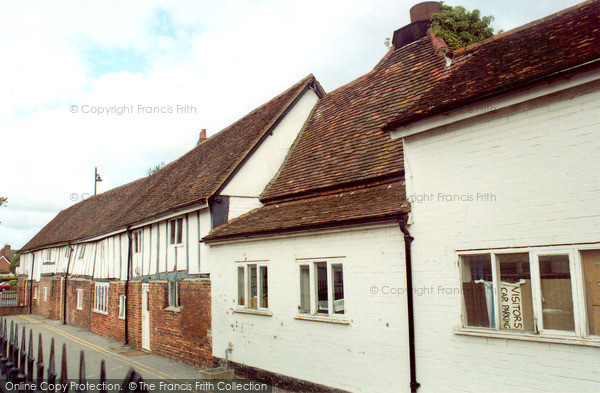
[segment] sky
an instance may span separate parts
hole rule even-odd
[[[201,129],[207,129],[208,137],[224,128],[308,75],[313,73],[328,92],[368,72],[386,52],[385,39],[410,22],[408,9],[418,1],[394,0],[361,1],[355,0],[212,0],[169,1],[157,0],[129,1],[0,1],[0,158],[0,196],[8,197],[8,205],[0,208],[0,245],[7,244],[19,249],[60,211],[93,194],[95,166],[104,181],[97,184],[99,193],[146,176],[149,168],[163,162],[171,162],[194,147]],[[448,0],[446,4],[464,6],[495,17],[493,27],[506,31],[579,3],[571,0],[521,1]]]

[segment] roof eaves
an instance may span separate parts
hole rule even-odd
[[[326,223],[303,225],[277,229],[258,231],[250,231],[240,234],[211,236],[210,234],[201,239],[201,242],[208,243],[214,243],[224,241],[247,239],[284,234],[322,230],[370,224],[375,224],[390,221],[397,221],[402,219],[406,219],[408,212],[395,213],[356,219],[352,219],[336,221],[331,221]]]

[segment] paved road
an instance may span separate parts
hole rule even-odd
[[[107,379],[122,381],[128,372],[132,368],[142,375],[143,379],[152,383],[161,382],[182,386],[201,379],[200,368],[123,346],[121,342],[115,341],[76,327],[64,325],[59,321],[48,319],[35,315],[4,316],[10,325],[11,321],[18,325],[19,331],[19,347],[22,336],[23,325],[26,329],[27,345],[29,345],[29,330],[33,330],[34,344],[34,355],[37,359],[38,349],[38,334],[42,332],[44,364],[48,365],[52,337],[55,341],[55,359],[57,366],[57,373],[60,377],[60,370],[63,342],[66,346],[68,376],[70,380],[78,380],[80,351],[84,350],[85,356],[85,374],[86,380],[98,380],[100,373],[100,364],[103,358],[106,364]],[[192,392],[211,392],[195,385],[190,389],[181,389]],[[285,391],[273,388],[272,393]]]

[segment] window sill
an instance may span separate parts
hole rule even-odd
[[[107,315],[109,314],[108,311],[103,311],[95,309],[91,310],[95,313],[101,314],[103,315]]]
[[[79,307],[78,307],[75,309],[80,311],[84,309],[81,307],[82,308]]]
[[[181,311],[181,307],[169,306],[164,309],[166,311],[170,311],[176,313],[182,312]]]
[[[256,315],[267,316],[271,316],[273,315],[272,311],[266,310],[261,310],[246,308],[237,308],[233,310],[236,313],[251,314]]]
[[[350,320],[333,317],[327,316],[305,315],[300,314],[295,316],[295,319],[302,320],[321,322],[336,324],[346,325],[350,325]]]
[[[582,338],[574,336],[569,337],[563,336],[542,335],[529,333],[515,333],[501,332],[490,330],[483,330],[464,328],[454,331],[458,335],[480,337],[502,339],[508,339],[524,341],[550,343],[569,345],[575,345],[595,347],[600,347],[600,337],[596,338]]]

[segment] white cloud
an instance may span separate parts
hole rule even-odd
[[[201,127],[213,134],[310,73],[314,73],[328,91],[369,71],[386,51],[384,39],[409,22],[408,10],[415,2],[392,0],[366,2],[357,0],[303,1],[262,0],[176,1],[38,1],[0,2],[0,45],[3,49],[3,59],[0,63],[0,137],[3,155],[0,195],[8,196],[10,206],[0,209],[0,241],[20,247],[60,210],[72,205],[71,194],[81,195],[93,191],[93,167],[98,166],[104,180],[98,187],[103,191],[146,175],[147,169],[162,161],[169,162],[193,147]],[[478,0],[464,0],[466,8],[480,8],[483,14],[495,14],[498,27],[508,29],[577,2],[527,2],[491,3]],[[137,114],[137,105],[175,107],[179,104],[196,106],[196,114]],[[135,114],[97,115],[81,113],[84,105],[99,107],[135,106]],[[70,105],[78,105],[78,113],[70,113]]]

